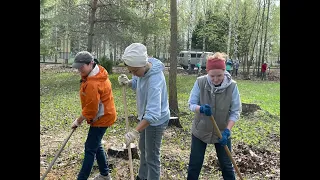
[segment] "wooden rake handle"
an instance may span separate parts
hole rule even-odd
[[[128,134],[129,128],[128,114],[127,109],[126,94],[126,85],[123,85],[123,89],[122,90],[124,107],[125,114],[126,126],[126,131]],[[128,149],[129,162],[130,172],[130,179],[133,180],[134,180],[133,168],[132,161],[131,146],[131,144],[129,144]]]
[[[227,146],[228,145],[224,145],[224,148],[228,156],[232,162],[232,164],[233,164],[236,171],[240,179],[243,180],[243,177],[242,177],[240,172],[236,164],[236,163],[232,157],[231,153]],[[221,133],[215,121],[213,116],[211,114],[210,118],[214,126],[215,131],[216,131],[219,138],[221,139],[222,137]]]
[[[41,178],[40,180],[44,180],[47,175],[53,166],[55,162],[63,150],[66,144],[75,130],[77,129],[75,127],[68,136],[63,143],[62,147],[60,149],[56,154],[54,158],[51,162],[48,168]]]

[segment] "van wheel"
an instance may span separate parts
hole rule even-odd
[[[188,66],[182,66],[184,70],[187,70],[188,68]]]

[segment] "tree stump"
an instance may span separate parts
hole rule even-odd
[[[121,158],[127,160],[129,160],[128,153],[128,149],[124,147],[122,148],[118,148],[110,146],[112,147],[108,148],[107,153],[110,156],[117,158]],[[140,159],[139,156],[137,146],[135,144],[131,143],[131,149],[132,159]]]

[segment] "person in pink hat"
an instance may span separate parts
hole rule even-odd
[[[190,155],[187,180],[198,180],[203,163],[206,148],[208,144],[214,144],[222,173],[223,179],[226,180],[235,180],[235,175],[232,163],[224,149],[224,145],[227,145],[231,152],[231,130],[237,120],[239,119],[241,110],[242,110],[240,96],[236,82],[232,79],[230,74],[226,70],[226,65],[225,60],[226,54],[218,52],[207,58],[206,67],[207,75],[198,77],[191,91],[188,102],[190,110],[195,113],[192,123],[192,130],[191,151]],[[212,114],[222,134],[222,138],[219,139],[213,127],[213,122],[209,119]]]

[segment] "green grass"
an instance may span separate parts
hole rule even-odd
[[[237,80],[239,89],[242,102],[247,103],[251,103],[258,104],[262,109],[267,111],[272,114],[279,116],[280,116],[280,83],[278,82],[255,81],[238,81]]]
[[[237,80],[239,90],[242,102],[258,104],[262,109],[262,111],[253,116],[242,116],[233,128],[232,131],[233,142],[236,143],[240,141],[259,147],[279,152],[279,147],[274,142],[274,137],[280,138],[280,82],[269,82]],[[46,134],[56,136],[60,134],[64,134],[64,138],[70,131],[71,122],[80,115],[81,109],[80,101],[78,95],[79,85],[79,75],[74,72],[69,72],[41,71],[40,78],[40,121],[41,131]],[[178,174],[182,180],[185,174],[188,163],[188,156],[190,152],[190,134],[191,124],[194,114],[188,108],[188,103],[189,94],[196,80],[196,76],[181,75],[177,75],[177,87],[180,116],[180,122],[184,129],[173,128],[169,128],[172,135],[168,136],[163,139],[163,149],[173,149],[178,151],[177,154],[170,154],[172,161],[161,160],[164,170],[167,174]],[[113,91],[118,118],[114,125],[108,130],[105,137],[107,141],[117,139],[122,142],[125,131],[125,121],[119,117],[124,117],[122,90],[117,81],[119,74],[112,74],[108,76],[112,83]],[[127,98],[128,114],[137,115],[136,110],[135,95],[131,89],[127,89]],[[87,131],[88,126],[81,126],[77,132],[81,142],[77,142],[83,145]],[[69,157],[82,158],[83,148],[76,152],[72,150],[72,144],[67,152]],[[203,177],[207,176],[211,179],[217,175],[211,176],[213,169],[201,173]],[[133,127],[137,124],[135,121],[131,121],[129,126]],[[77,171],[81,165],[79,161],[74,171]],[[208,152],[214,147],[210,146],[207,151]],[[41,146],[41,154],[44,153]],[[167,75],[167,86],[169,87]],[[162,158],[167,155],[163,153]],[[209,152],[206,157],[210,156]],[[54,151],[49,154],[54,154]]]

